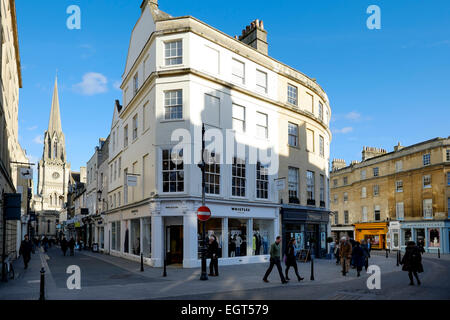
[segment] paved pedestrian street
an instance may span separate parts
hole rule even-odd
[[[281,284],[275,269],[269,277],[270,284],[261,281],[268,264],[264,263],[259,264],[219,267],[220,277],[210,277],[208,281],[200,281],[200,269],[184,269],[172,267],[167,267],[167,277],[162,277],[163,269],[145,266],[144,272],[140,272],[140,264],[125,259],[87,251],[76,251],[74,256],[63,256],[59,248],[52,248],[46,253],[40,251],[33,255],[29,268],[24,271],[21,259],[15,262],[16,279],[0,285],[0,299],[5,300],[17,299],[24,300],[35,300],[39,299],[40,281],[40,268],[45,268],[45,294],[47,300],[108,300],[175,299],[212,300],[216,299],[235,300],[273,299],[288,300],[337,300],[450,299],[449,257],[443,255],[441,259],[427,254],[423,259],[425,272],[421,274],[422,286],[409,286],[407,273],[401,271],[401,267],[396,267],[396,254],[391,254],[388,258],[380,254],[373,254],[369,264],[379,266],[381,270],[381,289],[368,290],[366,283],[369,275],[363,272],[360,278],[356,278],[356,271],[352,269],[346,277],[342,276],[334,260],[316,259],[314,265],[314,281],[310,281],[310,263],[299,263],[299,272],[306,279],[298,283],[291,269],[291,281],[286,285]],[[77,265],[81,271],[81,289],[68,290],[66,281],[70,275],[65,272],[70,265]]]

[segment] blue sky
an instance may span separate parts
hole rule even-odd
[[[382,0],[263,1],[159,0],[160,9],[174,16],[191,15],[232,36],[238,35],[245,26],[255,19],[262,19],[268,32],[270,55],[316,79],[329,95],[333,115],[331,157],[360,160],[363,145],[385,148],[390,151],[397,142],[407,145],[440,136],[449,136],[450,100],[450,0],[421,1],[415,0]],[[77,0],[54,0],[40,1],[16,0],[22,68],[23,87],[20,91],[19,132],[21,143],[35,162],[42,156],[42,138],[48,124],[54,78],[58,69],[60,103],[63,129],[65,133],[68,159],[74,171],[89,160],[100,137],[106,137],[110,127],[114,100],[122,97],[117,87],[123,72],[131,31],[140,14],[141,0]],[[67,6],[77,4],[81,9],[81,30],[70,30],[66,28]],[[377,4],[381,10],[381,30],[369,30],[366,26],[368,5]],[[87,90],[87,79],[96,79],[95,90]]]

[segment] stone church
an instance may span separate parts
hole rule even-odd
[[[57,79],[55,79],[55,82],[48,128],[44,136],[44,143],[42,159],[38,163],[38,178],[37,195],[34,196],[34,209],[37,215],[36,232],[37,235],[45,235],[52,236],[56,235],[56,226],[59,221],[59,215],[63,208],[64,204],[67,200],[67,195],[70,169],[70,165],[67,161],[66,156],[65,138],[62,130],[60,114]]]

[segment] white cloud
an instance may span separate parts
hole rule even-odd
[[[28,127],[27,130],[32,131],[37,129],[39,127],[37,126],[30,126],[32,127]]]
[[[121,91],[120,84],[121,86],[121,82],[120,81],[116,81],[113,83],[113,87],[117,90]]]
[[[44,141],[43,137],[41,136],[43,135],[39,135],[37,136],[33,139],[33,141],[34,143],[42,145]]]
[[[341,133],[344,134],[345,134],[349,133],[353,131],[353,128],[351,127],[345,127],[341,129],[336,129],[332,131],[337,134]]]
[[[74,90],[80,93],[80,94],[90,96],[107,92],[108,88],[107,87],[108,80],[105,76],[99,73],[89,72],[84,75],[81,83],[76,84],[73,86]]]
[[[349,120],[356,121],[360,120],[361,118],[361,114],[355,111],[352,111],[345,115],[345,118]]]

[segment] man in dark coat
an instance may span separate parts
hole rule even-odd
[[[293,267],[298,280],[299,281],[303,280],[305,278],[303,278],[299,275],[298,270],[296,258],[295,245],[296,241],[294,237],[289,242],[287,246],[285,254],[286,254],[286,268],[285,272],[286,276],[286,280],[290,280],[288,276],[288,272],[290,267],[292,266]]]
[[[25,235],[25,237],[21,244],[19,251],[19,254],[22,255],[24,263],[24,268],[26,269],[28,268],[28,264],[31,258],[32,246],[32,244],[30,240],[29,239],[28,235]]]
[[[218,270],[218,260],[219,248],[218,243],[215,237],[215,236],[212,235],[209,239],[208,250],[208,257],[211,259],[210,264],[210,269],[209,276],[217,276],[219,275]]]
[[[352,259],[355,267],[356,267],[357,271],[357,275],[359,278],[360,274],[360,273],[365,263],[365,256],[364,251],[361,247],[359,242],[355,242],[354,245],[355,245],[353,249],[352,250]]]
[[[61,248],[63,252],[64,256],[66,256],[67,249],[68,247],[68,243],[65,237],[63,237],[63,239],[61,241]]]
[[[69,240],[68,244],[70,251],[70,255],[73,256],[74,254],[75,241],[73,237]]]
[[[417,281],[418,286],[422,284],[419,279],[418,274],[424,271],[423,269],[421,253],[419,248],[414,241],[409,241],[407,245],[405,254],[402,259],[401,264],[403,265],[402,270],[407,271],[410,281],[410,285],[414,285],[413,274]]]

